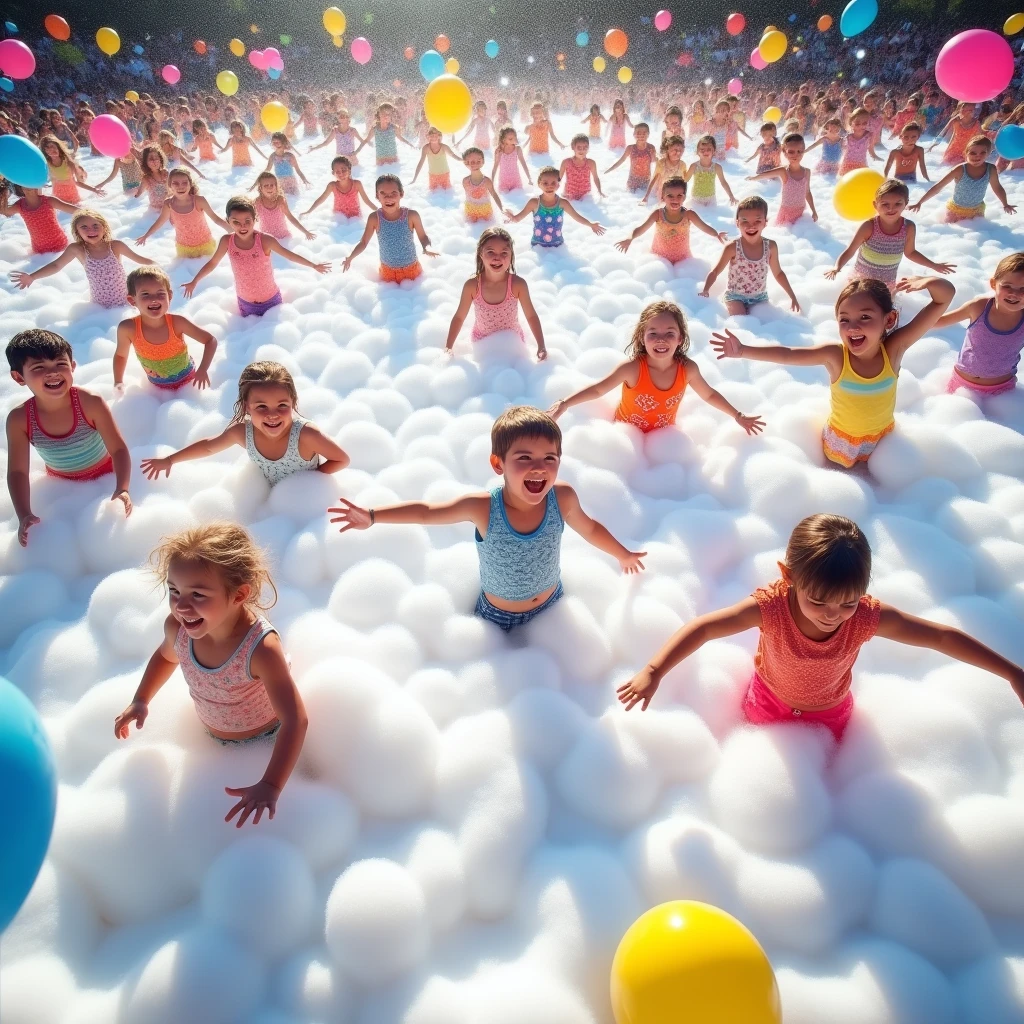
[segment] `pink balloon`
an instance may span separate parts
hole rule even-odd
[[[654,18],[654,26],[659,31],[664,31],[668,29],[672,22],[672,13],[664,9],[657,12]]]
[[[759,51],[759,48],[755,47],[750,54],[750,62],[751,66],[758,70],[762,70],[767,67],[767,63],[761,55]]]
[[[123,158],[130,152],[132,143],[131,136],[125,124],[117,116],[106,114],[95,117],[89,127],[89,137],[94,149],[105,156],[115,158]]]
[[[283,59],[278,49],[274,47],[269,47],[262,51],[266,59],[268,68],[280,65],[283,69]]]
[[[181,72],[175,65],[165,65],[161,71],[161,76],[167,84],[174,85],[180,81],[181,77]]]
[[[264,51],[256,50],[249,51],[249,58],[251,65],[260,70],[267,70],[268,66],[267,58]]]
[[[998,96],[1010,83],[1014,70],[1014,57],[1010,46],[1002,35],[983,29],[971,29],[955,36],[945,43],[938,54],[934,71],[937,84],[950,97],[963,102],[980,103]]]
[[[352,41],[351,48],[351,52],[354,60],[359,64],[364,65],[368,63],[372,56],[372,47],[368,40],[364,37],[357,37]]]
[[[728,82],[727,89],[730,95],[738,96],[741,93],[743,85],[742,81],[738,78],[733,78]]]
[[[32,50],[22,42],[12,38],[0,41],[0,71],[10,79],[20,80],[30,77],[36,69],[36,61]]]

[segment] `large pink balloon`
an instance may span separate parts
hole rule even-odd
[[[174,85],[180,81],[181,77],[181,72],[176,66],[168,64],[164,66],[161,71],[161,76],[167,84]]]
[[[269,69],[283,70],[284,66],[283,58],[279,50],[273,47],[269,47],[262,52],[266,61],[266,67]]]
[[[741,93],[743,84],[739,78],[733,78],[728,82],[727,89],[730,95],[738,96]]]
[[[758,70],[762,70],[767,67],[767,63],[761,55],[758,47],[755,47],[750,54],[750,62],[751,66]]]
[[[654,18],[654,26],[659,31],[664,31],[668,29],[672,22],[672,13],[664,9],[658,11]]]
[[[10,38],[0,41],[0,71],[9,78],[18,80],[30,77],[36,69],[36,63],[33,51],[21,41]]]
[[[250,63],[257,69],[266,71],[269,66],[265,52],[258,50],[250,50],[249,55]]]
[[[368,63],[372,56],[372,47],[368,40],[364,37],[357,37],[352,41],[351,48],[351,52],[354,60],[359,64],[364,65]]]
[[[971,29],[955,36],[946,42],[940,51],[935,64],[935,78],[939,88],[954,99],[965,102],[977,103],[989,100],[999,95],[1010,83],[1014,70],[1014,57],[1010,46],[1002,35],[983,29]]]
[[[132,142],[130,133],[126,126],[120,119],[113,115],[103,114],[94,118],[89,127],[89,137],[94,149],[105,156],[115,158],[123,158],[130,152]]]

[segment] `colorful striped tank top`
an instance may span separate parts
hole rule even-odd
[[[380,164],[389,163],[398,161],[397,149],[396,130],[392,124],[385,128],[377,128],[374,135],[376,154],[376,162]]]
[[[174,332],[172,315],[166,314],[164,318],[168,333],[168,339],[161,343],[151,343],[144,337],[141,317],[134,318],[135,328],[132,344],[138,358],[151,383],[161,388],[176,389],[189,382],[195,374],[195,367],[184,340]]]
[[[909,221],[902,217],[899,230],[891,235],[882,229],[879,218],[875,217],[872,222],[872,233],[859,249],[853,275],[854,279],[865,278],[878,280],[886,284],[891,292],[895,290],[899,267],[905,248]]]
[[[882,345],[883,368],[875,378],[863,378],[852,369],[848,349],[843,345],[843,369],[840,376],[830,387],[831,411],[823,433],[824,454],[831,460],[848,468],[857,462],[866,460],[882,438],[893,429],[897,387],[897,375],[892,368],[886,349]]]
[[[98,430],[87,419],[82,408],[78,388],[70,387],[69,392],[74,418],[72,429],[65,435],[52,435],[46,432],[39,422],[36,399],[31,397],[26,404],[26,427],[30,443],[42,457],[48,475],[64,479],[80,481],[95,479],[113,470],[112,459]]]

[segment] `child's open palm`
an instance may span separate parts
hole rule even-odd
[[[146,477],[151,480],[159,479],[160,474],[163,473],[169,476],[173,463],[169,457],[159,458],[143,459],[140,465],[143,472]]]
[[[627,574],[637,574],[645,569],[641,559],[647,556],[647,551],[640,552],[628,552],[624,555],[619,557],[619,561],[622,571]]]
[[[274,817],[280,790],[268,782],[262,780],[254,785],[239,788],[225,787],[225,792],[230,796],[240,798],[224,818],[229,823],[235,815],[241,812],[236,823],[236,828],[241,828],[254,813],[252,824],[258,824],[266,810],[270,819]]]
[[[137,729],[141,729],[148,715],[148,703],[144,701],[134,701],[115,719],[114,728],[116,739],[128,739],[131,721],[135,721]]]
[[[370,512],[358,506],[346,499],[340,497],[339,501],[343,507],[332,507],[327,510],[329,514],[334,513],[335,517],[329,520],[333,523],[342,523],[338,532],[345,532],[351,529],[368,529],[372,524]]]
[[[742,354],[742,345],[738,338],[729,330],[725,330],[720,334],[712,334],[711,346],[718,354],[717,359],[732,358],[740,358]]]
[[[755,435],[763,431],[765,424],[762,418],[755,416],[748,416],[740,413],[736,418],[736,422],[746,431],[748,435]]]
[[[649,668],[645,668],[639,672],[627,683],[618,688],[617,695],[620,702],[625,706],[625,710],[630,710],[637,704],[642,702],[642,710],[646,710],[659,687],[659,681],[654,677]]]

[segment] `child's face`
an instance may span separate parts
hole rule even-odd
[[[875,97],[871,96],[865,96],[863,103],[865,110],[871,112],[875,109],[876,103]]]
[[[233,210],[227,218],[228,223],[234,233],[239,236],[245,238],[254,231],[254,219],[252,213],[247,210]]]
[[[381,128],[386,128],[390,125],[391,113],[392,112],[383,110],[379,112],[379,121]]]
[[[336,164],[333,169],[333,174],[336,180],[343,182],[347,181],[351,175],[351,168],[343,164]]]
[[[343,132],[347,132],[349,128],[350,124],[350,117],[348,116],[338,117],[338,125],[339,129]]]
[[[862,115],[852,119],[851,125],[854,132],[859,133],[866,131],[868,124],[868,119]]]
[[[43,148],[44,155],[52,162],[57,162],[60,158],[60,150],[58,146],[51,142],[47,142]]]
[[[231,593],[225,586],[223,580],[211,566],[202,562],[174,558],[168,568],[168,595],[170,612],[193,640],[206,636],[220,627],[242,606],[249,593],[247,585]]]
[[[837,320],[841,339],[851,354],[866,358],[870,358],[877,354],[887,331],[895,325],[897,315],[895,311],[885,314],[867,292],[859,292],[845,299],[839,306],[837,312]]]
[[[679,116],[674,114],[666,116],[665,121],[667,129],[671,133],[678,133],[681,128],[681,120]]]
[[[376,189],[376,197],[383,207],[389,209],[397,209],[403,196],[398,186],[391,182],[384,182]]]
[[[666,362],[673,358],[682,341],[679,325],[675,317],[664,311],[651,318],[645,326],[643,340],[644,349],[649,359],[662,362]]]
[[[290,431],[293,422],[294,410],[291,396],[287,388],[277,384],[254,385],[249,391],[246,403],[246,409],[255,429],[270,437],[276,438]]]
[[[162,162],[158,153],[151,152],[148,157],[146,162],[149,170],[154,173],[158,172],[162,166]]]
[[[841,129],[839,125],[830,125],[827,130],[827,136],[831,142],[839,139]]]
[[[266,199],[270,199],[277,195],[278,189],[277,183],[273,180],[269,179],[264,179],[260,182],[259,189],[260,195]]]
[[[143,317],[154,319],[161,319],[168,312],[171,297],[164,283],[155,279],[145,278],[139,282],[135,295],[129,295],[129,303],[136,308]]]
[[[668,147],[666,153],[668,161],[674,164],[679,162],[683,155],[684,147],[678,144],[673,144]]]
[[[962,118],[966,121],[970,121],[974,119],[978,108],[973,104],[965,104],[961,112]]]
[[[534,122],[536,123],[540,122],[543,118],[543,108],[536,107],[531,110],[531,116]]]
[[[634,137],[637,144],[641,146],[645,145],[647,143],[649,136],[649,131],[646,129],[637,127],[634,131]]]
[[[704,142],[697,145],[697,153],[702,163],[707,164],[711,162],[715,153],[715,149],[710,143]]]
[[[561,456],[552,441],[538,437],[525,437],[515,440],[503,460],[492,454],[490,462],[495,472],[504,475],[505,485],[516,499],[531,505],[538,505],[544,501],[548,492],[556,481]]]
[[[743,236],[749,239],[757,238],[761,233],[766,225],[766,214],[760,210],[754,209],[745,209],[738,211],[736,219],[737,228]]]
[[[990,152],[991,151],[989,147],[978,144],[967,147],[965,154],[966,162],[973,167],[977,167],[981,166],[985,163]]]
[[[907,200],[900,194],[895,192],[891,192],[873,200],[873,205],[877,213],[882,217],[888,219],[894,219],[901,216],[907,205]]]
[[[996,306],[1016,312],[1024,308],[1024,272],[1011,272],[997,279],[993,278],[990,282],[990,286],[995,291]]]
[[[589,150],[589,141],[581,140],[573,144],[573,151],[577,158],[585,158]]]
[[[793,588],[799,614],[818,630],[826,634],[834,633],[843,623],[854,615],[859,605],[859,597],[839,602],[834,599],[823,599],[812,596],[797,588]]]
[[[805,145],[803,141],[798,142],[791,142],[786,145],[784,152],[787,159],[790,163],[798,163],[803,157],[805,149]]]
[[[33,357],[24,364],[21,372],[11,371],[12,378],[20,385],[25,385],[37,399],[53,399],[67,396],[73,381],[73,373],[76,364],[68,355],[61,355],[54,359],[48,359]]]
[[[911,150],[917,145],[920,138],[920,132],[908,130],[901,135],[902,142],[904,149]]]
[[[762,129],[760,133],[763,143],[769,145],[775,141],[776,133],[774,130]]]
[[[510,132],[502,139],[502,146],[505,152],[512,152],[517,147],[518,143],[517,134]]]
[[[558,174],[549,174],[538,177],[538,185],[544,194],[549,195],[556,193],[559,182]]]
[[[483,158],[478,154],[474,153],[469,155],[464,162],[466,166],[472,174],[478,171],[483,167]]]
[[[666,186],[662,191],[662,200],[667,209],[673,212],[677,212],[682,208],[685,201],[686,190],[679,186]]]
[[[81,219],[77,222],[76,233],[85,244],[93,244],[99,242],[102,238],[105,231],[104,226],[100,221],[95,218],[90,217]]]
[[[231,134],[234,139],[240,139],[244,136],[244,132],[242,127],[238,125],[231,128]]]
[[[427,133],[428,143],[434,151],[440,149],[442,138],[440,132],[433,130]]]
[[[183,175],[177,174],[170,178],[169,183],[170,190],[179,198],[183,198],[190,193],[191,182]]]
[[[286,148],[286,144],[285,141],[276,138],[273,142],[273,146],[275,150],[278,154],[283,154]]]
[[[483,264],[499,275],[509,270],[512,259],[512,249],[508,242],[499,237],[488,238],[480,254]]]

